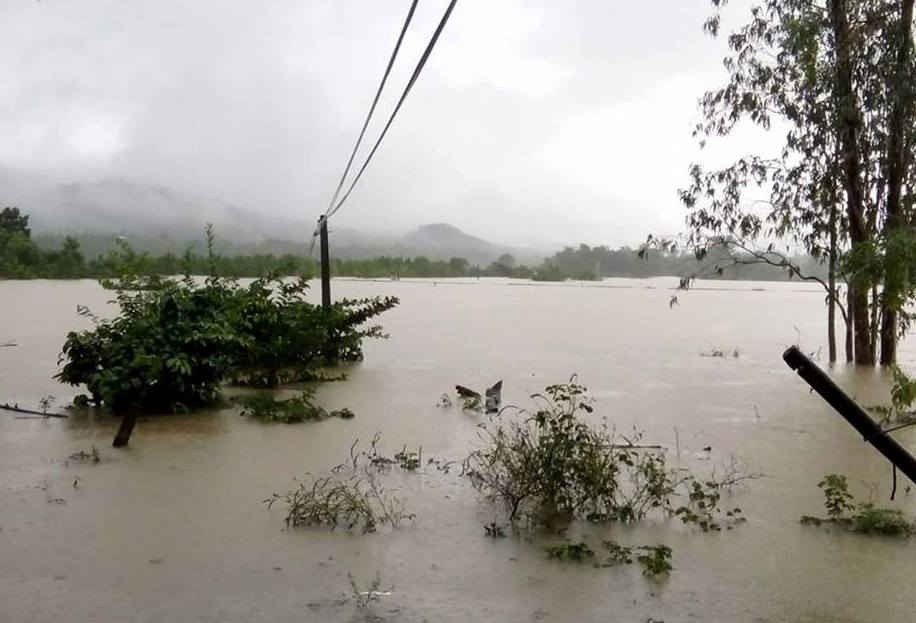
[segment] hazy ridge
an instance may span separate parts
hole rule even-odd
[[[152,253],[181,253],[188,247],[200,250],[203,246],[203,229],[208,222],[214,224],[220,252],[238,254],[307,254],[314,225],[307,221],[260,214],[255,210],[216,198],[195,195],[162,185],[147,184],[120,178],[105,179],[93,182],[55,183],[39,178],[24,178],[8,170],[0,172],[0,181],[4,189],[3,204],[15,206],[30,215],[34,238],[40,246],[57,247],[65,235],[75,235],[87,256],[92,257],[105,252],[118,236],[127,238],[135,249]],[[487,265],[505,253],[510,253],[521,263],[537,264],[552,251],[513,247],[472,235],[446,223],[427,224],[402,234],[384,234],[337,226],[331,221],[331,252],[338,257],[360,259],[381,256],[425,256],[439,261],[461,256],[473,264]]]

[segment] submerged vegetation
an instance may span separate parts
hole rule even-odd
[[[727,484],[712,477],[703,481],[687,472],[669,467],[663,449],[640,446],[641,432],[635,431],[629,436],[616,434],[604,420],[597,426],[589,422],[594,410],[585,388],[573,378],[568,382],[547,387],[544,393],[535,395],[537,407],[533,412],[516,408],[506,408],[496,417],[481,425],[482,447],[471,452],[464,462],[464,474],[483,496],[503,508],[510,522],[521,521],[530,525],[546,525],[578,519],[594,522],[620,521],[633,522],[643,520],[653,511],[711,532],[743,522],[740,509],[720,509],[721,491]]]
[[[585,388],[573,377],[568,383],[552,385],[533,397],[539,406],[533,413],[509,406],[491,418],[490,424],[481,424],[482,447],[472,451],[463,462],[462,478],[505,511],[507,524],[493,520],[483,526],[487,538],[505,538],[510,527],[516,532],[547,527],[563,532],[574,521],[602,522],[637,522],[656,512],[660,519],[672,518],[710,533],[745,522],[740,508],[723,509],[722,495],[755,474],[742,473],[734,459],[721,478],[699,479],[685,470],[668,467],[663,450],[658,445],[640,445],[641,435],[637,430],[628,436],[614,434],[605,422],[596,427],[589,420],[595,413]],[[287,526],[323,526],[370,534],[383,526],[393,528],[415,518],[381,480],[396,469],[407,476],[424,468],[422,449],[410,450],[405,443],[392,457],[380,451],[380,434],[375,435],[367,448],[360,449],[358,440],[351,446],[349,459],[320,476],[308,475],[284,495],[275,493],[264,502],[270,507],[277,503],[285,509]],[[671,572],[672,549],[664,544],[627,546],[608,540],[601,542],[608,556],[598,561],[595,550],[585,542],[567,542],[545,548],[549,558],[565,561],[594,560],[598,568],[639,562],[645,576],[654,577]],[[448,463],[432,457],[425,464],[446,475]]]
[[[318,421],[333,417],[339,417],[343,419],[350,419],[355,416],[349,408],[330,411],[314,403],[314,389],[302,390],[298,395],[285,399],[277,399],[269,395],[254,394],[234,397],[234,401],[241,405],[240,415],[251,417],[265,421],[280,422],[289,424],[307,421]]]
[[[817,484],[822,490],[825,498],[824,503],[828,518],[823,518],[805,515],[801,519],[802,524],[819,526],[828,523],[837,525],[856,533],[910,537],[916,530],[916,524],[898,509],[876,508],[872,502],[856,503],[854,496],[848,490],[847,476],[835,474],[828,474]]]
[[[608,555],[604,560],[593,563],[596,568],[601,568],[632,564],[636,560],[643,568],[643,575],[653,577],[669,573],[673,568],[671,564],[672,549],[665,545],[657,545],[625,546],[611,540],[606,540],[601,543]],[[585,562],[596,558],[596,552],[586,543],[582,541],[573,543],[565,543],[544,548],[549,558],[562,561]]]
[[[368,321],[399,304],[395,297],[337,301],[327,311],[305,300],[308,284],[303,278],[290,282],[272,274],[255,280],[246,286],[213,273],[201,282],[189,276],[179,279],[144,276],[129,271],[112,282],[120,312],[114,319],[101,319],[83,306],[79,311],[96,325],[90,330],[68,333],[60,358],[62,367],[55,379],[71,385],[84,385],[89,393],[89,402],[116,410],[127,408],[147,410],[182,411],[217,402],[222,382],[230,381],[257,387],[275,387],[282,383],[315,379],[318,367],[362,359],[362,339],[386,337],[379,325],[365,326]],[[295,409],[294,403],[287,403],[287,411]],[[207,231],[212,250],[212,232]],[[305,402],[300,413],[305,416]]]
[[[348,460],[330,470],[328,474],[321,476],[308,475],[294,488],[283,494],[275,493],[264,501],[269,509],[275,504],[283,505],[286,513],[285,522],[289,527],[310,526],[323,526],[332,529],[341,527],[349,531],[358,531],[364,534],[374,532],[381,527],[398,528],[404,521],[413,520],[415,516],[407,511],[403,502],[386,488],[379,477],[387,468],[396,465],[407,471],[414,471],[419,465],[419,458],[414,459],[415,454],[407,452],[406,447],[393,458],[382,455],[378,450],[380,435],[375,435],[368,450],[357,450],[358,441],[353,443]]]
[[[891,397],[891,405],[881,405],[869,407],[870,411],[879,415],[883,424],[894,424],[894,428],[903,427],[910,424],[916,423],[916,413],[913,408],[916,397],[916,379],[911,379],[898,365],[892,365],[891,369],[893,382],[890,393]]]

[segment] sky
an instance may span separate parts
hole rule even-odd
[[[638,244],[649,233],[673,234],[683,229],[684,209],[676,198],[690,163],[717,157],[700,150],[690,131],[700,116],[696,102],[705,90],[724,84],[724,42],[704,35],[701,25],[710,12],[710,1],[627,2],[608,0],[460,0],[424,71],[354,193],[334,219],[338,226],[392,232],[445,221],[483,238],[511,244]],[[0,166],[70,182],[118,178],[166,186],[239,204],[266,217],[315,219],[327,206],[351,150],[409,6],[409,0],[194,0],[0,0]],[[447,4],[447,0],[421,0],[362,153],[377,136]],[[747,151],[766,139],[752,137],[728,149]],[[743,17],[747,3],[733,1],[729,12]]]

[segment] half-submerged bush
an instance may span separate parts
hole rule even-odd
[[[825,496],[824,504],[828,517],[824,518],[805,515],[801,519],[802,524],[819,526],[825,523],[833,523],[857,533],[910,537],[916,532],[916,525],[898,509],[877,508],[870,502],[856,503],[854,497],[848,490],[847,476],[836,474],[828,474],[818,484]]]
[[[114,283],[120,314],[112,320],[101,320],[83,307],[78,312],[94,320],[94,329],[68,334],[60,356],[61,370],[54,378],[72,385],[86,385],[92,402],[116,410],[127,408],[178,411],[213,403],[220,397],[220,384],[228,380],[260,387],[273,387],[281,383],[313,378],[320,366],[361,359],[363,338],[386,337],[379,326],[365,326],[367,321],[399,304],[396,297],[344,300],[334,303],[328,312],[304,299],[309,285],[304,278],[291,282],[270,275],[243,286],[233,279],[211,276],[201,283],[187,276],[181,280],[127,276]]]
[[[269,395],[256,394],[233,397],[234,401],[241,405],[240,415],[271,422],[280,422],[289,424],[310,421],[318,421],[333,417],[339,417],[343,419],[350,419],[355,416],[350,409],[328,410],[313,402],[314,390],[308,389],[301,391],[298,395],[285,399],[277,399]]]
[[[285,522],[289,527],[312,526],[324,526],[333,530],[339,527],[349,531],[358,531],[364,534],[374,532],[381,527],[397,528],[405,521],[414,520],[415,514],[407,512],[403,501],[383,485],[382,477],[391,467],[396,465],[409,472],[417,468],[401,459],[406,453],[406,448],[391,458],[378,452],[379,435],[375,435],[368,450],[357,450],[358,440],[354,442],[348,459],[322,476],[307,475],[303,480],[297,480],[297,486],[284,494],[274,493],[264,501],[270,509],[275,503],[284,506],[286,513]]]
[[[641,434],[636,430],[629,438],[617,435],[603,422],[596,426],[589,421],[594,410],[584,388],[573,378],[567,383],[548,386],[543,394],[536,394],[537,408],[534,412],[510,407],[481,426],[482,447],[472,452],[464,461],[463,471],[476,489],[488,499],[503,506],[510,521],[525,520],[531,524],[552,524],[578,518],[594,522],[613,521],[631,522],[641,520],[654,510],[665,516],[678,516],[684,523],[697,525],[706,532],[744,522],[740,509],[729,510],[723,515],[719,505],[723,483],[713,478],[702,482],[688,473],[668,468],[663,450],[655,447],[640,446]],[[679,498],[684,504],[674,505]]]

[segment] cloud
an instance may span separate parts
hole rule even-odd
[[[6,2],[0,10],[7,35],[0,43],[0,52],[7,61],[0,69],[0,165],[76,177],[126,177],[220,197],[270,215],[314,218],[331,196],[407,10],[408,2],[266,0],[262,4],[172,0],[138,4],[106,0]],[[341,225],[380,229],[404,228],[442,220],[513,243],[541,240],[619,244],[637,242],[649,229],[677,229],[683,218],[675,193],[697,148],[689,135],[700,93],[721,78],[722,44],[701,34],[705,4],[611,3],[599,0],[572,3],[460,0],[433,56],[357,190],[339,216]],[[448,2],[422,2],[366,143],[378,132]]]

